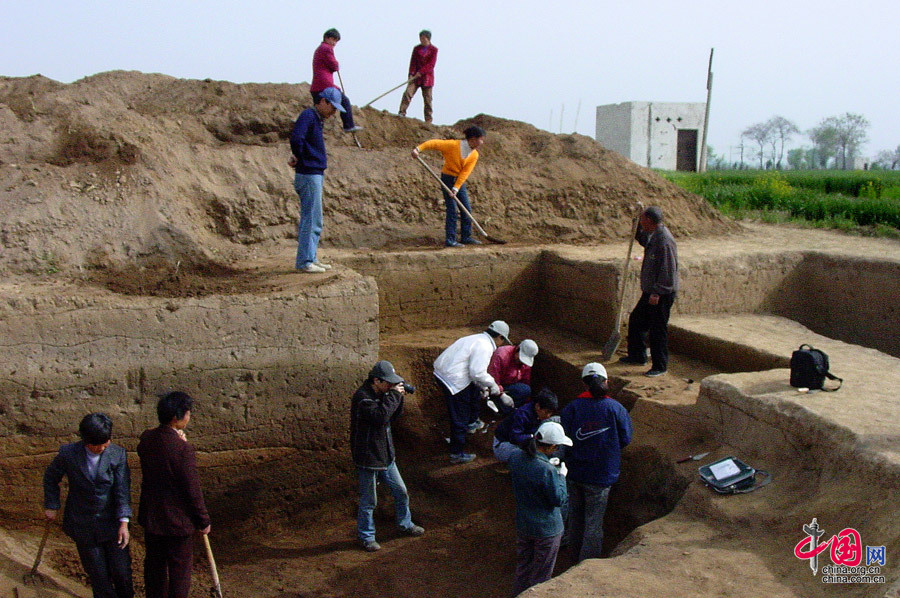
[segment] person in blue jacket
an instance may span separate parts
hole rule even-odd
[[[541,425],[523,449],[515,448],[508,461],[516,504],[517,562],[513,595],[517,595],[532,586],[551,578],[564,530],[563,515],[567,497],[565,464],[554,465],[550,457],[561,446],[572,446],[572,440],[565,435],[561,424],[547,421]]]
[[[556,395],[548,389],[543,389],[533,396],[532,400],[519,407],[497,425],[493,442],[493,451],[496,458],[502,462],[507,462],[510,456],[518,447],[522,447],[531,439],[541,423],[555,415],[558,410],[558,400]]]
[[[564,408],[561,413],[561,422],[566,434],[573,440],[573,445],[564,451],[564,460],[568,470],[567,478],[569,497],[568,541],[575,561],[601,557],[603,524],[610,488],[619,478],[622,449],[631,442],[633,431],[632,423],[626,409],[617,401],[608,396],[607,372],[602,364],[590,363],[583,367],[582,378],[587,390]]]

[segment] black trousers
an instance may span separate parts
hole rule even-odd
[[[659,295],[659,301],[656,306],[649,303],[649,293],[643,293],[629,318],[627,345],[628,345],[628,358],[634,361],[644,362],[646,346],[644,336],[648,334],[653,370],[667,371],[668,356],[667,341],[667,325],[669,320],[671,308],[675,299],[675,294],[665,294]]]
[[[132,598],[134,594],[132,576],[130,551],[128,546],[121,550],[117,545],[116,539],[99,544],[76,542],[76,547],[83,566],[90,580],[94,598]]]
[[[145,543],[146,553],[144,567],[146,598],[187,598],[190,592],[193,551],[193,536],[163,536],[145,532]]]

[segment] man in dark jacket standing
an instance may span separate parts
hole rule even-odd
[[[668,360],[667,337],[667,326],[672,306],[679,288],[678,263],[676,242],[663,222],[663,214],[660,208],[653,206],[646,209],[641,215],[635,239],[645,248],[640,277],[642,295],[629,318],[627,343],[628,355],[620,359],[622,363],[640,365],[646,362],[646,346],[643,335],[648,334],[652,363],[651,369],[644,375],[655,377],[666,373]]]
[[[65,533],[74,540],[83,566],[90,580],[94,598],[132,598],[134,594],[132,580],[128,524],[132,513],[130,506],[130,476],[125,449],[110,442],[112,426],[112,420],[104,413],[91,413],[82,419],[79,426],[81,441],[63,445],[45,472],[43,481],[45,517],[54,521],[60,507],[60,482],[63,476],[68,476],[68,492],[62,526]]]
[[[564,460],[568,470],[567,478],[569,499],[568,535],[570,548],[576,562],[589,558],[601,557],[604,517],[611,486],[619,479],[622,449],[630,443],[634,431],[627,411],[622,404],[608,396],[607,372],[600,363],[589,363],[583,369],[581,378],[588,390],[567,405],[561,412],[561,423],[567,436],[572,439],[573,445],[565,449]]]
[[[405,389],[403,379],[397,375],[392,364],[387,361],[379,361],[371,370],[367,379],[352,397],[351,414],[351,448],[353,460],[357,468],[360,494],[357,527],[358,539],[365,550],[371,552],[379,550],[380,546],[375,539],[375,531],[373,513],[377,503],[376,483],[380,480],[388,485],[393,495],[397,524],[403,533],[413,536],[421,536],[425,530],[412,522],[407,490],[395,461],[395,454],[391,431],[391,425],[402,412]]]
[[[292,154],[288,164],[295,168],[294,188],[298,195],[300,204],[300,219],[298,227],[298,246],[295,263],[295,267],[298,271],[308,273],[322,273],[332,268],[330,265],[319,262],[317,256],[317,250],[323,227],[323,209],[322,202],[324,179],[324,173],[327,167],[327,155],[324,141],[323,130],[324,121],[337,112],[343,112],[344,108],[340,105],[340,92],[333,86],[321,91],[315,105],[301,112],[296,121],[290,137],[290,143]]]
[[[433,102],[434,70],[439,49],[431,43],[431,32],[427,30],[422,30],[419,35],[420,44],[413,48],[410,62],[408,75],[410,79],[402,98],[399,110],[399,116],[406,116],[407,109],[417,90],[421,87],[424,104],[424,118],[426,123],[433,123]]]
[[[146,552],[144,571],[147,598],[187,598],[190,591],[194,531],[207,535],[210,530],[210,521],[203,497],[197,471],[195,450],[187,441],[184,431],[190,420],[193,399],[184,392],[171,392],[160,398],[156,408],[160,426],[145,431],[141,436],[137,449],[140,459],[142,474],[138,521],[144,527]]]

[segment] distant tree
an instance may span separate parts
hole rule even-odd
[[[743,131],[742,136],[754,142],[758,145],[757,157],[759,158],[759,167],[761,171],[764,167],[765,147],[770,141],[772,135],[772,131],[768,123],[757,123],[749,127]]]
[[[819,124],[808,131],[807,135],[813,143],[813,147],[809,150],[808,159],[812,167],[827,168],[829,160],[836,155],[837,149],[837,131],[833,122],[829,122],[835,118],[831,117],[820,122]]]
[[[877,165],[882,168],[893,170],[900,166],[900,144],[895,150],[883,150],[877,154],[873,166]]]
[[[711,145],[707,145],[707,160],[708,168],[714,170],[725,170],[728,166],[725,160],[725,156],[716,154],[713,147]]]
[[[836,158],[842,169],[847,169],[847,160],[857,155],[859,149],[867,140],[867,131],[870,126],[870,122],[861,115],[848,112],[839,117],[829,117],[822,121],[821,125],[825,125],[833,130]]]
[[[808,148],[795,148],[787,151],[787,162],[790,168],[794,170],[800,170],[809,168],[809,165],[807,161],[807,156]]]
[[[777,115],[768,120],[766,124],[770,131],[770,143],[772,147],[772,157],[775,162],[776,170],[781,168],[784,155],[784,148],[787,141],[789,141],[794,134],[799,134],[799,130],[795,123],[781,116]]]

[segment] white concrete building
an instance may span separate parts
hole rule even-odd
[[[599,106],[596,110],[596,140],[604,146],[621,154],[642,166],[668,170],[697,171],[700,161],[701,148],[705,110],[705,103],[646,102],[626,102]]]

